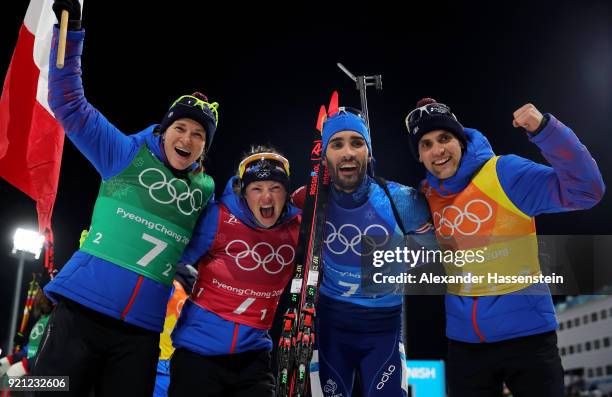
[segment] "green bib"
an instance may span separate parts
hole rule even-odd
[[[198,217],[205,207],[214,189],[214,182],[210,176],[204,173],[195,175],[188,173],[188,179],[177,178],[143,145],[135,158],[126,169],[119,174],[102,182],[94,209],[90,231],[81,248],[85,252],[113,263],[164,284],[171,285],[174,276],[175,267],[191,237]]]
[[[30,359],[35,356],[39,348],[40,343],[46,326],[48,322],[50,315],[42,315],[35,324],[31,331],[29,336],[28,347],[27,358]]]

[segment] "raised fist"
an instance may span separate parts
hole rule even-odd
[[[542,122],[543,118],[542,114],[533,104],[529,103],[524,105],[518,109],[513,113],[514,118],[513,121],[513,126],[517,128],[521,127],[528,131],[528,132],[533,133],[539,128]]]

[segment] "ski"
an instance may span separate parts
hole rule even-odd
[[[282,331],[279,342],[278,353],[277,397],[304,397],[309,395],[309,369],[313,351],[315,338],[314,318],[322,258],[322,249],[329,182],[329,177],[322,151],[322,126],[327,116],[325,107],[321,106],[317,121],[315,137],[310,155],[311,172],[306,187],[304,204],[302,210],[302,219],[296,252],[296,268],[290,286],[290,302],[282,322]],[[338,93],[334,92],[329,108],[338,110]]]

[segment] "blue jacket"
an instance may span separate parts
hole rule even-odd
[[[402,246],[403,237],[387,195],[374,179],[367,174],[361,185],[353,192],[349,194],[338,190],[332,185],[330,189],[330,200],[328,205],[323,254],[323,273],[317,309],[321,316],[334,318],[334,312],[338,321],[349,326],[355,325],[360,327],[367,318],[369,328],[375,324],[385,329],[395,327],[402,309],[402,294],[397,292],[387,292],[384,288],[367,291],[362,289],[361,246],[359,234],[376,237],[375,245],[387,240],[391,244],[385,248]],[[429,207],[423,195],[413,188],[389,181],[387,185],[407,233],[419,239],[421,244],[429,248],[437,247],[430,221]]]
[[[224,319],[212,312],[194,304],[191,300],[187,300],[172,335],[173,344],[175,348],[184,348],[202,355],[224,355],[256,350],[272,350],[272,341],[267,331]],[[181,263],[188,264],[194,264],[210,250],[216,237],[219,224],[219,202],[211,201],[208,206],[204,215],[181,259]],[[232,186],[236,177],[232,177],[228,182],[220,201],[234,216],[247,226],[255,229],[259,228],[245,201],[238,195],[234,193]],[[277,224],[283,224],[299,215],[300,210],[289,202],[284,213]]]
[[[54,35],[49,71],[49,105],[69,138],[78,149],[93,165],[104,181],[120,173],[132,162],[142,145],[147,145],[148,149],[160,160],[166,162],[161,145],[161,137],[153,135],[154,125],[137,134],[126,136],[108,121],[100,112],[87,102],[82,86],[80,60],[83,45],[84,31],[68,31],[65,65],[63,69],[56,69],[56,51],[58,30],[56,25]],[[45,292],[53,301],[57,301],[58,297],[65,297],[96,311],[146,329],[158,332],[162,332],[166,307],[170,294],[171,286],[166,286],[109,262],[81,251],[76,251],[52,282],[45,287]]]
[[[600,201],[605,191],[604,183],[596,163],[586,148],[571,130],[548,113],[549,121],[543,130],[535,136],[529,136],[529,140],[537,145],[552,167],[542,165],[515,155],[504,155],[498,160],[496,169],[501,186],[514,205],[530,217],[545,213],[551,213],[590,208]],[[499,341],[556,330],[557,324],[552,300],[547,284],[534,284],[522,290],[507,295],[474,297],[446,295],[446,307],[447,337],[454,340],[476,343]],[[467,187],[475,174],[494,154],[488,140],[476,129],[464,128],[468,141],[457,172],[454,176],[442,181],[427,172],[427,182],[442,195],[458,193]],[[476,326],[484,339],[480,339],[476,332]]]

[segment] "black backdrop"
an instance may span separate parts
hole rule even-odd
[[[383,74],[383,92],[368,92],[374,152],[380,176],[415,186],[424,174],[409,153],[402,119],[420,97],[431,96],[450,105],[463,124],[485,132],[498,154],[513,153],[543,162],[542,156],[521,132],[511,127],[512,112],[528,101],[553,114],[572,127],[597,160],[607,183],[612,169],[610,130],[612,119],[612,13],[609,1],[571,2],[548,1],[529,3],[450,5],[440,2],[417,6],[411,3],[391,10],[372,5],[343,4],[339,10],[313,3],[290,6],[188,4],[130,2],[130,6],[90,1],[85,5],[83,24],[87,31],[83,64],[85,92],[89,100],[123,131],[130,134],[158,121],[176,96],[198,89],[220,104],[220,125],[206,166],[216,181],[218,194],[235,168],[240,155],[253,143],[272,143],[290,158],[296,187],[306,182],[307,149],[320,104],[327,103],[332,90],[339,89],[341,104],[359,107],[359,96],[352,83],[335,65],[339,60],[356,74]],[[67,140],[53,221],[57,264],[62,265],[76,248],[80,231],[87,227],[100,179],[95,171]],[[35,203],[4,181],[0,182],[0,346],[6,347],[16,259],[9,257],[12,231],[19,225],[36,225]],[[411,341],[408,352],[412,358],[440,358],[444,353],[442,298],[412,297],[408,319]],[[550,234],[612,234],[612,201],[607,197],[596,208],[583,212],[539,216],[538,232]],[[27,4],[24,0],[0,12],[1,29],[0,74],[5,75]],[[28,273],[42,264],[28,264]]]

